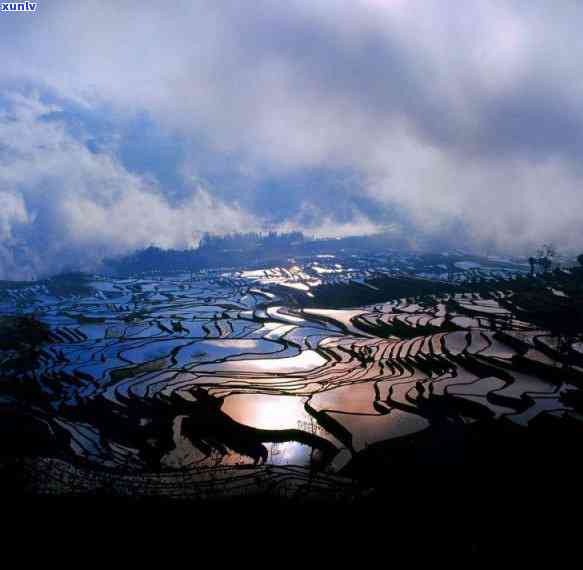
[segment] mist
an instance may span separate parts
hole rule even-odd
[[[526,254],[543,242],[554,242],[562,252],[583,249],[580,153],[583,148],[581,4],[576,2],[420,1],[386,0],[257,2],[154,2],[126,3],[88,0],[82,3],[40,2],[34,14],[3,14],[0,20],[0,46],[3,56],[0,84],[0,278],[29,278],[71,267],[92,269],[102,258],[153,244],[165,247],[194,247],[202,233],[298,228],[311,234],[337,236],[396,229],[411,235],[439,235],[462,247]]]

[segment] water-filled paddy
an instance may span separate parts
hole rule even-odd
[[[103,470],[116,472],[131,490],[136,477],[151,478],[158,474],[161,492],[175,484],[174,474],[180,473],[188,484],[208,494],[249,492],[268,481],[296,491],[308,480],[321,486],[352,492],[352,482],[343,477],[343,469],[367,446],[420,433],[435,425],[473,422],[491,418],[524,426],[542,413],[569,410],[560,397],[569,384],[551,379],[553,341],[540,330],[528,337],[529,323],[507,324],[508,334],[520,335],[533,345],[525,351],[490,329],[491,320],[476,315],[503,316],[510,312],[493,298],[482,299],[477,295],[459,295],[452,305],[446,296],[421,303],[404,298],[348,310],[292,307],[281,285],[311,289],[312,281],[297,268],[286,271],[277,268],[223,275],[220,279],[180,277],[125,279],[100,278],[88,283],[89,294],[53,298],[43,289],[31,292],[21,313],[34,314],[50,331],[32,368],[18,369],[8,353],[3,354],[3,369],[28,385],[28,396],[21,401],[52,443],[39,455],[52,458],[47,468],[66,473],[58,492],[75,492],[74,475],[81,478]],[[537,371],[513,367],[519,351],[539,367]],[[3,311],[16,313],[16,306],[7,300]],[[546,351],[537,357],[536,338]],[[293,469],[285,478],[278,469]],[[46,492],[45,483],[38,483],[38,492]]]

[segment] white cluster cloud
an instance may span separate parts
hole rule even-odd
[[[297,214],[284,222],[277,225],[276,229],[281,232],[288,232],[301,231],[316,238],[339,238],[349,236],[359,236],[370,235],[380,232],[398,232],[400,228],[395,224],[381,226],[373,222],[359,211],[353,211],[348,220],[340,221],[332,214],[308,202],[303,202],[300,206]]]
[[[13,15],[0,21],[3,62],[0,85],[41,85],[68,100],[94,108],[105,107],[122,118],[142,111],[185,140],[204,140],[215,153],[236,157],[242,173],[264,169],[284,174],[310,168],[353,169],[366,181],[358,190],[380,208],[400,206],[423,231],[438,231],[455,219],[462,220],[473,243],[522,251],[549,240],[564,248],[582,248],[583,174],[578,160],[583,150],[583,66],[581,32],[583,5],[578,2],[483,0],[354,0],[224,1],[126,2],[91,0],[74,3],[56,0],[40,5],[34,18]],[[32,121],[30,126],[52,140],[53,152],[36,147],[27,160],[36,166],[24,175],[53,195],[49,205],[13,186],[3,187],[2,241],[29,247],[33,238],[13,229],[52,222],[60,230],[51,236],[59,249],[64,239],[74,240],[79,250],[124,249],[155,240],[165,244],[188,243],[188,229],[176,227],[197,213],[170,207],[161,190],[126,171],[110,157],[92,155],[56,126]],[[367,229],[390,224],[395,220],[367,219],[357,210],[352,226]],[[253,218],[235,207],[219,218],[253,225]],[[336,224],[335,203],[331,203],[320,227]],[[210,196],[196,190],[193,200],[217,207]],[[117,235],[115,227],[132,225],[132,236]],[[339,191],[337,203],[357,192],[355,188]],[[300,199],[307,205],[316,187]]]
[[[144,245],[153,244],[165,247],[187,247],[195,245],[203,231],[225,232],[244,226],[254,226],[254,219],[234,205],[227,205],[216,200],[202,187],[194,188],[187,200],[172,206],[162,192],[152,181],[128,172],[116,159],[105,153],[94,153],[67,132],[61,121],[51,119],[56,108],[42,104],[37,98],[28,98],[16,95],[12,97],[9,109],[0,113],[0,278],[30,278],[69,267],[92,268],[105,255],[123,253]]]

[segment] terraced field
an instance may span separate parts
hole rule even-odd
[[[579,424],[583,418],[568,402],[583,377],[582,361],[564,367],[556,337],[526,320],[516,318],[512,291],[494,290],[485,299],[477,293],[456,293],[399,299],[346,310],[302,306],[290,292],[315,290],[319,285],[309,273],[299,268],[131,279],[91,278],[80,291],[58,295],[43,286],[4,289],[0,310],[8,318],[26,318],[45,333],[22,359],[22,347],[0,346],[1,369],[0,414],[4,436],[2,455],[22,457],[28,493],[73,495],[103,493],[118,495],[206,498],[267,493],[279,496],[352,501],[369,491],[351,472],[355,459],[380,442],[403,440],[445,426],[465,426],[482,422],[496,422],[525,429],[545,416]],[[575,359],[582,357],[576,342],[569,350]]]

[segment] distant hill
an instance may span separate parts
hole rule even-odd
[[[270,232],[266,234],[258,233],[236,233],[220,236],[205,234],[197,248],[181,250],[160,248],[153,246],[136,251],[128,255],[112,258],[107,258],[103,261],[105,270],[118,275],[137,274],[151,272],[195,271],[209,268],[254,265],[269,261],[281,261],[289,258],[310,255],[357,251],[379,252],[390,248],[409,249],[408,241],[388,233],[384,233],[367,236],[353,236],[335,239],[318,239],[308,238],[300,232],[279,233]]]

